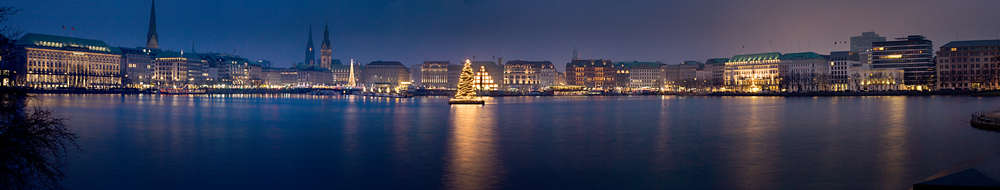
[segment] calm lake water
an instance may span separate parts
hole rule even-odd
[[[1000,108],[1000,98],[952,97],[704,97],[659,96],[625,97],[510,97],[489,99],[487,106],[447,105],[447,98],[396,99],[364,97],[328,97],[301,95],[259,96],[39,95],[44,105],[57,111],[59,116],[70,118],[83,152],[71,155],[64,186],[74,189],[904,189],[952,165],[971,158],[1000,152],[1000,134],[969,127],[967,116],[976,110]]]

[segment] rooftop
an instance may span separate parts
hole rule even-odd
[[[769,53],[747,54],[734,56],[733,58],[728,60],[728,62],[735,62],[752,61],[773,60],[778,59],[783,56],[782,55],[781,53],[775,52],[771,52]]]
[[[940,47],[943,48],[966,47],[990,46],[1000,46],[1000,40],[974,40],[972,41],[953,41],[948,43]]]
[[[779,59],[784,60],[791,60],[810,59],[827,59],[820,55],[814,52],[802,52],[800,53],[791,53],[782,55]]]
[[[32,33],[27,33],[18,40],[15,45],[39,46],[57,48],[79,48],[96,52],[107,52],[120,53],[120,48],[112,48],[103,41],[99,40],[86,39],[51,35]]]

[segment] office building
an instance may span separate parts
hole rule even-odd
[[[896,38],[896,41],[874,42],[871,51],[870,57],[872,69],[880,69],[887,68],[900,69],[904,70],[904,81],[905,89],[910,90],[930,90],[936,86],[936,67],[933,58],[933,46],[931,41],[920,35],[912,35],[904,38]]]
[[[999,88],[1000,76],[997,69],[1000,64],[1000,40],[976,40],[972,41],[953,41],[941,46],[937,54],[937,89],[970,90],[995,90]]]

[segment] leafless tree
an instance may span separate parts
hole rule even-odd
[[[26,89],[18,87],[0,86],[0,189],[63,189],[59,182],[66,174],[60,169],[67,164],[65,157],[70,150],[80,150],[75,141],[76,136],[64,123],[65,119],[53,117],[53,112],[36,105],[31,105],[36,99],[27,93]],[[14,71],[23,71],[23,64],[17,64],[21,58],[12,41],[24,32],[15,28],[7,22],[17,13],[21,10],[11,7],[0,7],[0,57],[1,70]],[[13,72],[0,73],[6,79],[24,80]]]

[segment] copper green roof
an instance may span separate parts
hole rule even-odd
[[[822,56],[814,52],[803,52],[799,53],[793,53],[785,54],[780,57],[781,60],[789,60],[810,59],[827,59]]]
[[[741,55],[737,55],[732,58],[727,62],[734,62],[753,61],[772,60],[779,59],[782,55],[781,53],[775,52],[771,52],[769,53],[747,54]]]
[[[710,59],[704,64],[724,64],[724,63],[729,61],[729,58],[712,58],[714,59]]]
[[[16,42],[16,45],[29,46],[34,46],[65,49],[68,48],[78,48],[86,51],[103,52],[120,52],[120,49],[116,48],[112,48],[103,41],[97,40],[77,38],[31,33],[27,33]]]

